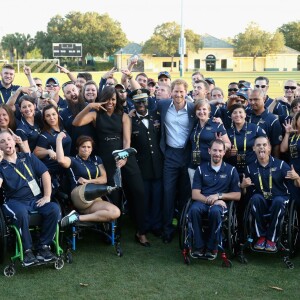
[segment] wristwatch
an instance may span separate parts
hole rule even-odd
[[[221,200],[222,198],[222,193],[218,193],[218,200]]]

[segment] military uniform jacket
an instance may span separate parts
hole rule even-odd
[[[143,179],[146,180],[158,179],[162,177],[163,161],[163,156],[161,152],[159,144],[160,142],[160,122],[158,117],[156,113],[152,112],[148,112],[149,127],[147,128],[142,121],[138,116],[132,117],[132,127],[131,146],[137,150],[136,158],[142,174]]]

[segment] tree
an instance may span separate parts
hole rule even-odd
[[[26,34],[15,33],[16,41],[16,47],[15,45],[17,56],[17,58],[18,60],[20,55],[21,59],[26,59],[27,57],[27,53],[33,50],[34,48],[34,40],[29,34],[25,35]]]
[[[239,56],[249,56],[253,57],[253,71],[256,71],[255,61],[258,56],[262,56],[271,53],[277,52],[281,50],[284,46],[284,39],[283,34],[277,31],[275,34],[272,34],[262,30],[255,22],[251,22],[246,29],[244,33],[239,33],[234,39],[235,50],[235,54]]]
[[[286,44],[286,46],[290,47],[296,50],[300,51],[300,21],[296,21],[298,22],[292,22],[285,24],[282,25],[279,29],[279,30],[284,36]]]
[[[26,58],[27,52],[33,50],[34,46],[34,40],[28,33],[27,35],[19,33],[16,33],[12,34],[8,34],[3,37],[1,41],[1,45],[3,49],[9,52],[10,62],[14,62],[15,56],[16,55],[18,60],[20,56],[22,59]]]
[[[10,62],[14,62],[15,56],[16,38],[14,34],[8,34],[4,36],[3,36],[1,40],[1,45],[3,50],[8,51],[9,55],[9,60]]]
[[[40,50],[41,53],[43,58],[48,58],[52,57],[52,43],[51,39],[48,34],[48,33],[40,31],[38,31],[35,36],[34,41],[35,39],[35,47]]]
[[[48,23],[47,28],[47,32],[38,32],[36,36],[36,42],[35,46],[40,49],[43,56],[46,57],[52,57],[52,43],[83,43],[83,58],[87,53],[91,53],[94,56],[98,55],[103,56],[104,54],[111,55],[118,49],[125,46],[128,42],[125,34],[121,28],[120,23],[111,19],[108,14],[99,15],[98,13],[92,12],[83,13],[77,12],[71,12],[64,17],[58,15],[54,16]]]
[[[175,22],[167,22],[160,25],[155,28],[153,34],[150,39],[146,41],[142,50],[142,53],[149,54],[167,55],[171,57],[171,72],[172,70],[174,57],[178,52],[178,47],[180,35],[180,26]],[[196,34],[191,30],[187,29],[184,34],[186,38],[186,48],[192,51],[198,51],[199,48],[202,47],[200,35]]]

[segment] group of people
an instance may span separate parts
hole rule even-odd
[[[222,216],[226,211],[226,201],[238,201],[238,211],[242,216],[246,201],[251,201],[251,210],[255,219],[257,238],[254,247],[260,250],[275,251],[279,232],[278,228],[287,203],[293,196],[296,201],[300,185],[300,120],[300,100],[299,85],[293,79],[284,83],[284,96],[273,100],[267,94],[270,80],[262,76],[256,78],[254,84],[243,80],[229,83],[227,100],[222,89],[215,86],[214,78],[204,78],[200,71],[192,74],[193,90],[189,91],[187,82],[182,79],[171,80],[171,74],[166,71],[159,72],[156,81],[143,72],[133,76],[132,69],[135,63],[134,58],[123,71],[120,84],[114,77],[114,68],[103,75],[98,86],[89,73],[78,73],[77,77],[63,66],[56,66],[70,78],[61,87],[59,82],[54,76],[47,79],[44,88],[40,78],[33,78],[29,67],[24,67],[24,72],[28,79],[28,87],[14,86],[14,68],[10,65],[4,65],[1,72],[0,93],[0,185],[4,193],[3,211],[19,226],[24,246],[24,265],[32,265],[38,260],[55,260],[50,248],[57,223],[66,226],[80,221],[106,222],[120,218],[123,192],[127,200],[129,212],[136,226],[135,240],[142,246],[149,247],[148,232],[160,237],[164,243],[171,243],[175,233],[174,218],[178,218],[189,197],[194,200],[189,213],[194,233],[193,255],[214,258],[217,252]],[[28,225],[28,211],[36,210],[45,218],[37,251],[33,251]],[[69,195],[75,209],[61,219],[60,211],[56,203],[51,202],[51,195],[60,189]],[[136,154],[116,161],[112,154],[115,150],[136,148]],[[110,201],[103,201],[96,189],[104,186],[115,187],[109,195]],[[207,240],[202,234],[202,217],[208,214],[210,231]],[[262,217],[267,212],[271,214],[271,222],[267,225]],[[122,179],[121,184],[116,182],[116,174]],[[61,88],[64,99],[59,94]]]

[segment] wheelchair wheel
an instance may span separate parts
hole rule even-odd
[[[252,230],[253,218],[251,212],[251,205],[250,200],[246,207],[244,214],[243,227],[244,225],[244,239],[246,240],[250,237],[252,237],[253,229]]]
[[[237,239],[238,234],[237,230],[237,224],[236,207],[234,201],[231,201],[229,204],[228,210],[228,214],[227,234],[226,239],[227,237],[227,245],[229,253],[230,256],[234,256],[236,251]]]
[[[298,217],[297,210],[295,206],[295,201],[292,201],[289,207],[288,214],[288,224],[287,231],[288,247],[290,251],[290,255],[296,254],[295,253],[296,247],[298,239],[299,229],[299,222]]]
[[[54,267],[57,271],[58,270],[62,269],[64,266],[64,261],[62,257],[59,257],[57,260],[56,262],[55,260]]]
[[[0,263],[4,263],[3,262],[5,258],[7,247],[7,242],[6,229],[6,225],[4,216],[2,212],[2,210],[0,207]]]
[[[188,214],[192,201],[192,199],[189,199],[187,203],[185,205],[182,211],[182,213],[180,217],[179,230],[179,246],[182,251],[185,247],[186,241],[186,239],[188,235],[188,225],[187,218]]]
[[[65,258],[66,262],[70,264],[73,263],[73,257],[71,252],[69,251],[67,251],[66,255],[65,253]]]
[[[115,247],[116,253],[118,257],[122,257],[123,255],[123,251],[121,247],[120,242],[116,242]]]
[[[4,269],[4,275],[7,277],[11,277],[15,275],[16,271],[15,267],[12,265],[7,265]]]

